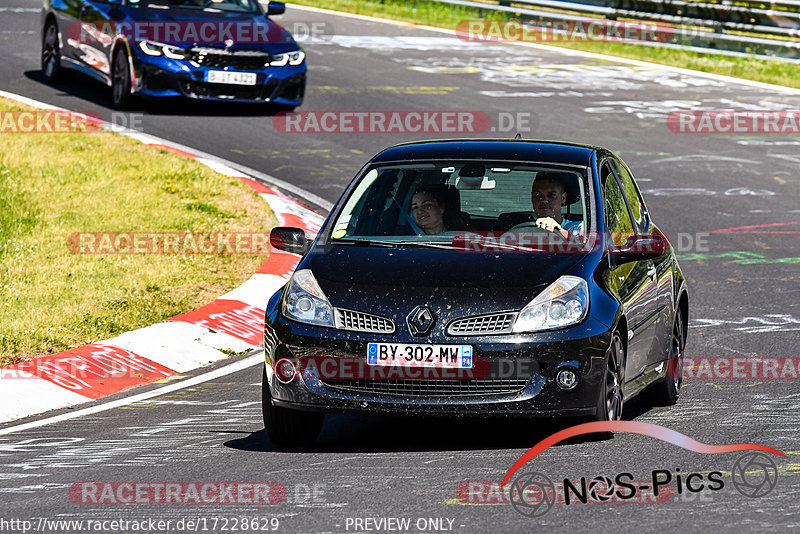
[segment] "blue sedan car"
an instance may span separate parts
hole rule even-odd
[[[45,0],[42,15],[42,72],[47,83],[54,83],[69,69],[79,71],[111,87],[114,108],[126,108],[134,95],[159,98],[180,96],[202,100],[265,103],[289,110],[301,104],[304,96],[306,71],[305,54],[288,31],[268,17],[285,12],[285,3],[270,1],[266,14],[257,0]]]

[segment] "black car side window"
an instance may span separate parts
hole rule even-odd
[[[634,221],[640,233],[646,233],[649,227],[649,217],[644,203],[637,187],[630,172],[624,163],[617,160],[613,160],[614,166],[625,196],[632,213]]]
[[[605,182],[604,186],[605,210],[607,229],[610,234],[610,239],[615,247],[621,247],[626,243],[629,237],[635,234],[634,224],[630,216],[627,204],[620,188],[608,164],[606,163],[601,166],[601,175]]]

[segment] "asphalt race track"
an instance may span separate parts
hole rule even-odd
[[[627,405],[623,418],[659,424],[707,444],[756,443],[777,449],[777,485],[766,497],[747,498],[731,485],[731,470],[742,453],[698,454],[651,437],[619,433],[611,439],[577,440],[549,449],[526,467],[557,481],[632,473],[634,480],[649,481],[655,469],[685,474],[723,472],[725,487],[634,502],[557,503],[546,515],[529,519],[501,499],[495,484],[527,448],[563,426],[546,421],[533,423],[329,416],[316,447],[294,452],[276,449],[266,437],[260,416],[260,365],[128,406],[0,436],[0,519],[97,520],[171,520],[205,520],[196,531],[234,531],[234,518],[258,521],[258,529],[282,532],[388,532],[395,523],[362,522],[364,518],[410,518],[409,531],[500,532],[555,531],[710,531],[779,532],[800,529],[800,391],[797,373],[800,307],[800,134],[673,134],[665,121],[671,111],[743,109],[800,110],[800,92],[782,92],[650,66],[637,66],[534,48],[462,42],[446,34],[290,8],[280,20],[290,29],[323,21],[327,33],[304,42],[309,68],[308,98],[300,110],[394,111],[483,111],[491,118],[493,130],[471,136],[511,137],[519,130],[525,138],[557,139],[604,145],[622,154],[642,187],[652,217],[676,243],[690,291],[689,359],[727,357],[715,373],[687,379],[677,406],[652,408],[636,401]],[[248,107],[173,103],[146,105],[134,112],[142,130],[275,176],[333,202],[363,163],[377,151],[391,144],[443,134],[279,133],[269,112]],[[0,11],[0,89],[77,111],[95,111],[112,121],[109,89],[77,76],[71,85],[47,87],[39,74],[39,5],[32,0],[1,0]],[[276,482],[287,490],[278,504],[85,504],[69,489],[79,482],[199,482]],[[731,379],[735,358],[793,358],[795,375],[781,367],[777,376]],[[520,113],[529,123],[507,131],[500,118]],[[466,495],[464,481],[473,481],[474,496]],[[49,531],[78,530],[50,525]]]

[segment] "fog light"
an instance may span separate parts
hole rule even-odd
[[[576,374],[573,370],[567,369],[563,369],[557,373],[556,379],[558,386],[564,389],[568,390],[573,388],[577,385],[578,378]]]
[[[294,379],[296,372],[296,368],[294,364],[291,360],[285,359],[280,359],[276,364],[274,369],[276,377],[283,383],[287,383]]]

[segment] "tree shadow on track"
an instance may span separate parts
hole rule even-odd
[[[129,108],[123,111],[127,113],[139,112],[157,116],[226,116],[235,117],[272,116],[282,110],[278,107],[267,104],[255,104],[199,101],[180,97],[161,99],[139,98],[133,100]],[[63,95],[69,95],[108,109],[110,112],[115,111],[112,106],[111,89],[100,82],[86,75],[76,71],[68,71],[64,81],[51,86]],[[47,86],[40,70],[31,70],[24,73],[27,78]]]
[[[60,96],[68,95],[79,98],[88,102],[111,109],[111,89],[89,77],[80,73],[71,71],[66,71],[62,81],[56,84],[47,84],[39,70],[33,70],[23,73],[27,78],[34,81],[50,87],[60,92]]]
[[[244,437],[228,440],[222,444],[229,448],[250,452],[310,452],[415,452],[461,450],[526,449],[556,432],[585,421],[580,419],[520,419],[434,418],[328,414],[317,442],[309,447],[292,449],[277,447],[268,438],[265,430],[250,433]],[[565,446],[614,439],[606,433],[597,433],[577,437],[561,442],[555,446]],[[632,419],[648,411],[649,406],[633,401],[625,408],[624,419]]]

